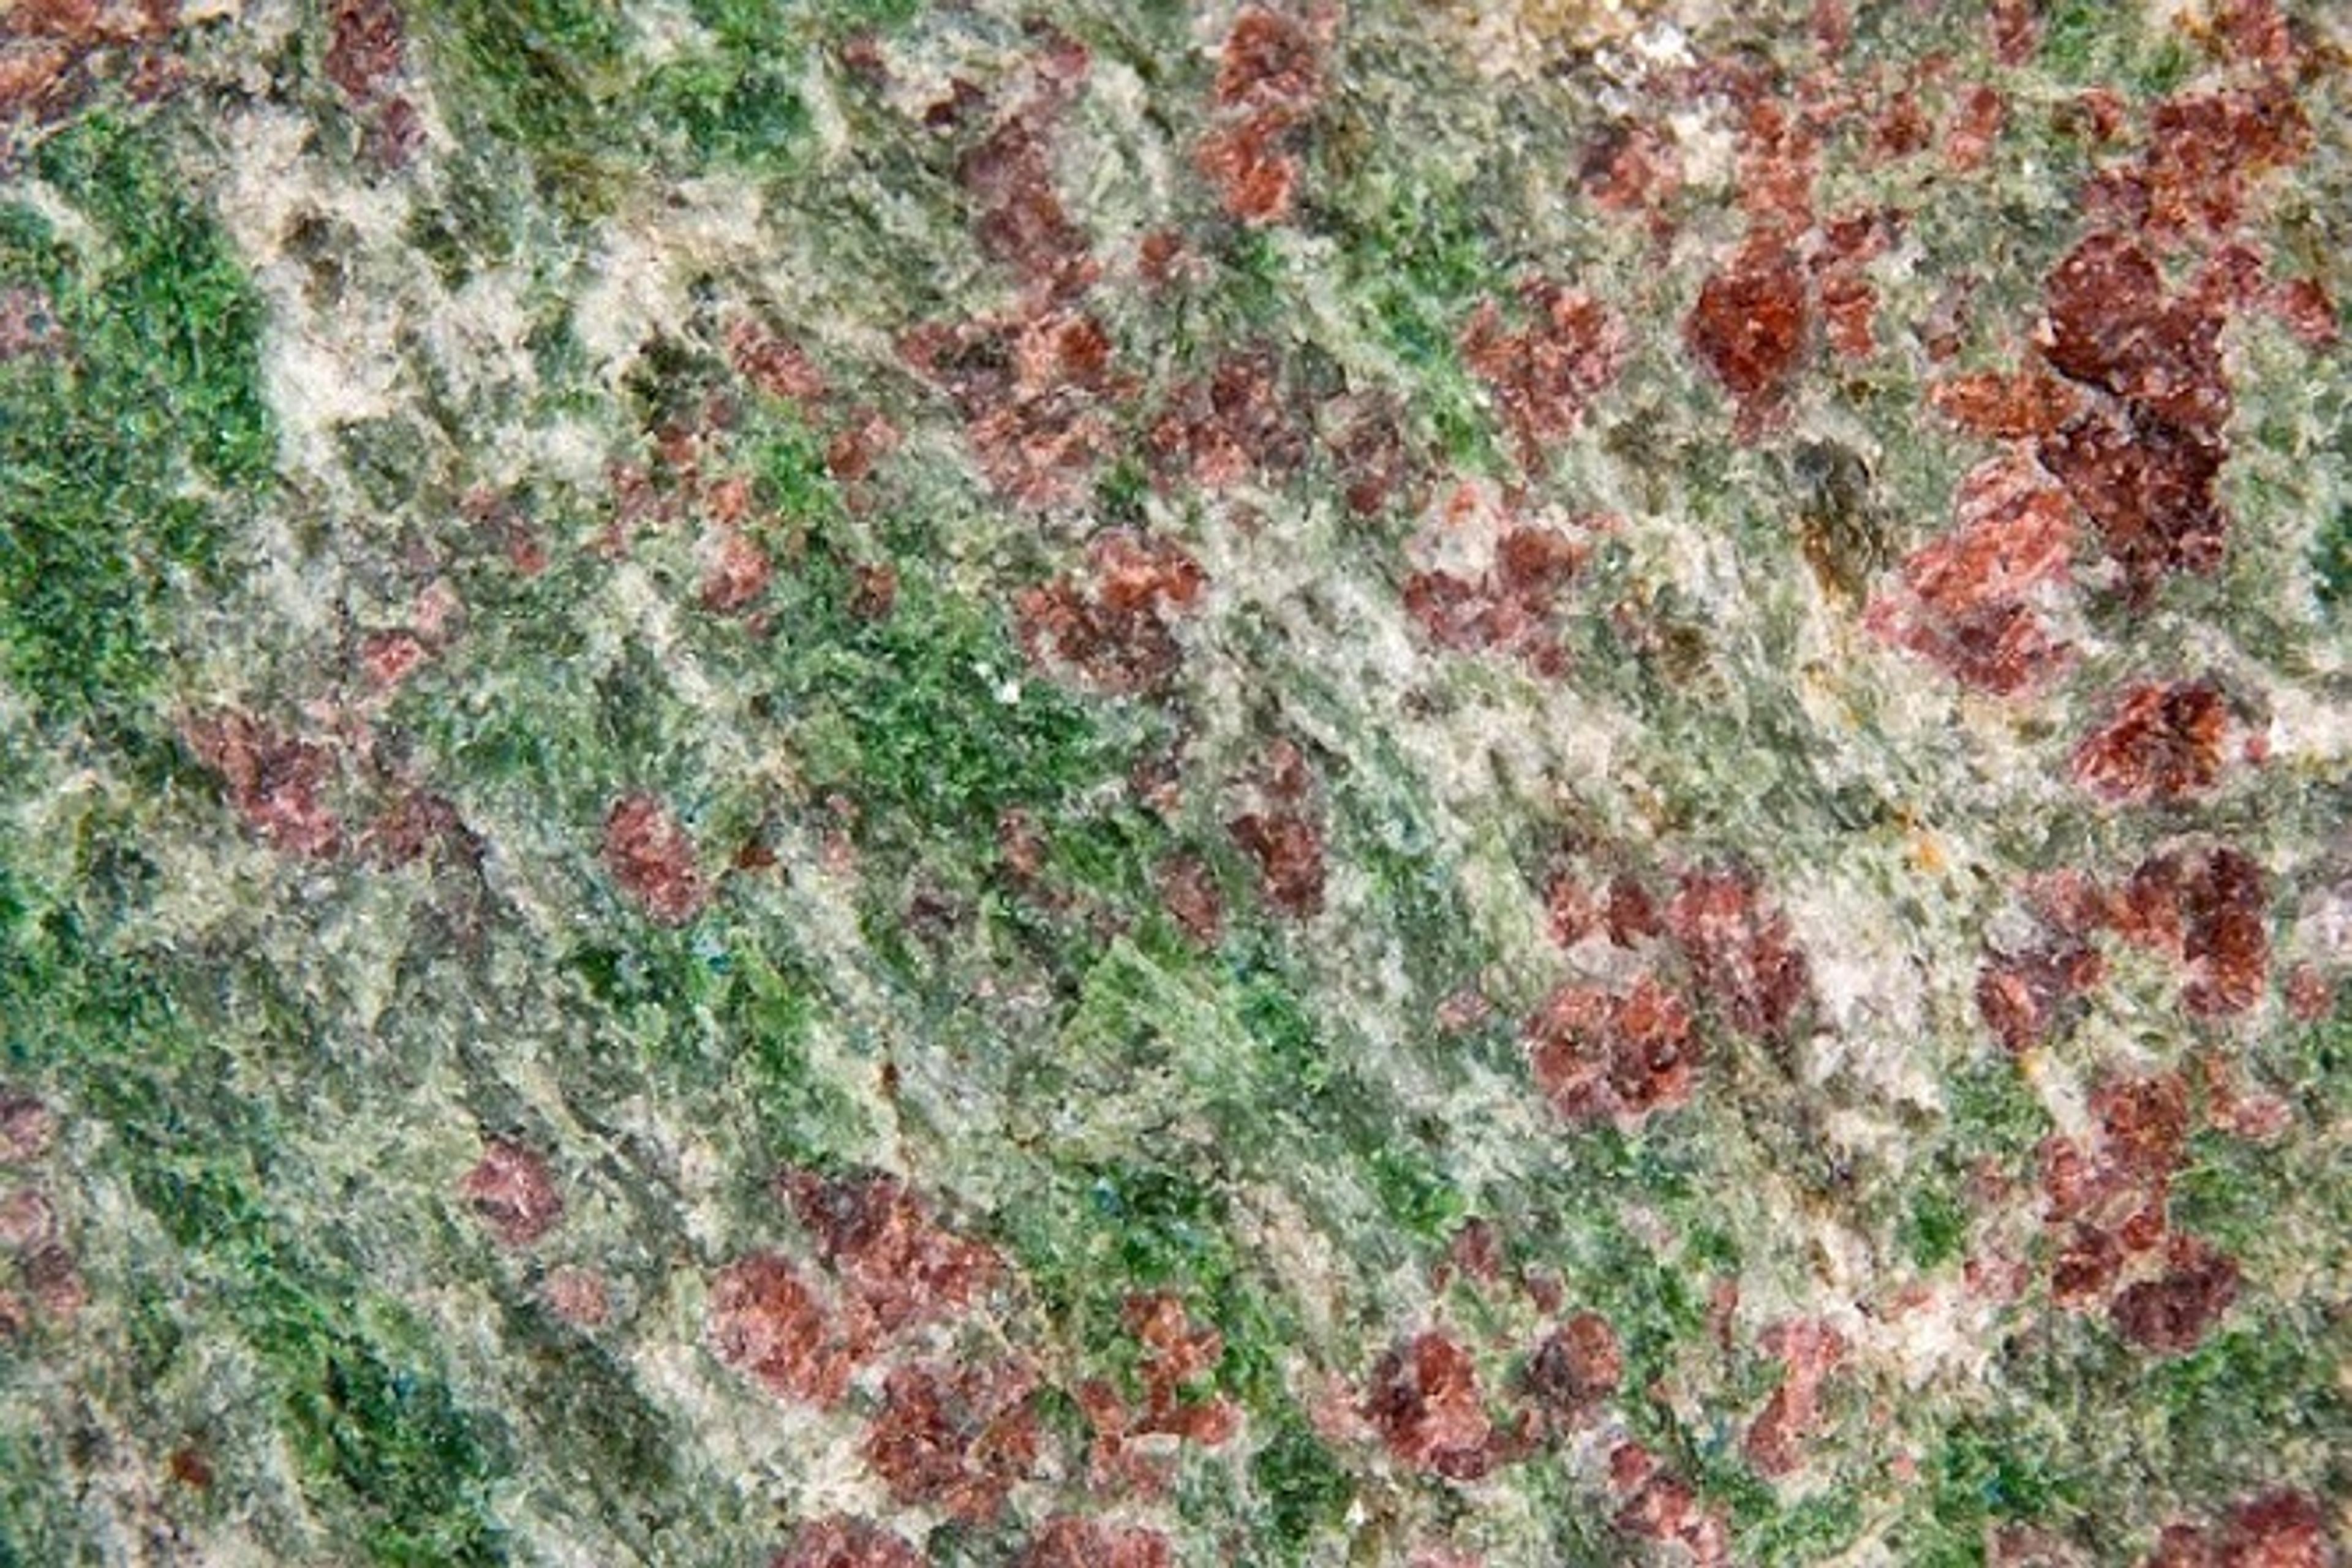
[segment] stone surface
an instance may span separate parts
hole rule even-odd
[[[2323,1568],[2352,1523],[2352,20],[2330,0],[0,0],[0,1564],[769,1564],[775,1568],[1919,1563]]]

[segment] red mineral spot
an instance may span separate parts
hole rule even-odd
[[[1562,1429],[1588,1423],[1617,1391],[1623,1375],[1622,1352],[1616,1335],[1607,1321],[1597,1313],[1585,1310],[1552,1331],[1529,1358],[1522,1373],[1522,1386],[1550,1425]]]
[[[2193,1015],[2221,1017],[2244,1012],[2259,1000],[2266,982],[2269,958],[2266,879],[2259,864],[2235,848],[2223,847],[2200,853],[2170,853],[2152,858],[2135,870],[2126,889],[2117,929],[2128,941],[2170,952],[2187,969],[2182,1002]]]
[[[812,359],[798,345],[755,321],[747,318],[735,321],[727,331],[729,360],[738,374],[768,396],[788,401],[814,405],[827,389],[824,376]]]
[[[89,1290],[71,1252],[64,1245],[54,1243],[29,1250],[21,1262],[22,1279],[41,1313],[58,1324],[70,1323],[89,1302]]]
[[[1223,933],[1223,899],[1207,862],[1197,855],[1180,852],[1160,862],[1154,878],[1164,909],[1188,936],[1204,947],[1215,945]]]
[[[2232,1260],[2191,1237],[2175,1237],[2169,1245],[2167,1271],[2158,1279],[2131,1285],[2116,1295],[2110,1308],[2110,1318],[2118,1333],[2137,1346],[2158,1354],[2179,1354],[2194,1348],[2236,1300],[2240,1288],[2240,1271]]]
[[[1048,136],[1048,105],[1013,115],[964,155],[958,168],[959,181],[977,205],[976,237],[983,254],[1015,271],[1024,279],[1058,293],[1083,288],[1097,272],[1087,258],[1087,236],[1068,216],[1054,188],[1052,151]]]
[[[2235,226],[2243,214],[2251,181],[2298,160],[2310,143],[2310,125],[2289,90],[2281,86],[2249,92],[2236,89],[2174,98],[2158,104],[2151,115],[2145,177],[2149,190],[2149,223],[2158,231],[2223,233]]]
[[[2195,296],[2169,297],[2155,258],[2137,239],[2106,231],[2089,237],[2061,260],[2046,282],[2044,322],[2038,335],[2042,353],[2060,374],[2144,406],[2169,425],[2194,431],[2214,432],[2226,421],[2231,405],[2218,352],[2221,317]]]
[[[849,1516],[836,1515],[804,1523],[796,1529],[785,1549],[771,1561],[770,1568],[927,1568],[924,1555],[899,1537],[866,1521]]]
[[[332,9],[332,31],[324,66],[330,79],[353,103],[372,103],[383,92],[385,83],[402,70],[404,54],[404,29],[402,15],[392,0],[339,0]]]
[[[1943,154],[1948,166],[1957,173],[1970,173],[1984,164],[2006,119],[2006,107],[1999,89],[1988,84],[1979,84],[1969,89],[1946,133]]]
[[[394,689],[430,656],[424,643],[410,631],[396,629],[370,634],[360,646],[360,659],[371,685],[382,691]]]
[[[1494,1435],[1478,1391],[1475,1365],[1465,1350],[1443,1332],[1432,1330],[1390,1348],[1376,1363],[1360,1410],[1396,1457],[1409,1467],[1458,1480],[1474,1480],[1488,1473],[1494,1459],[1490,1441]]]
[[[0,1085],[0,1165],[27,1165],[46,1156],[54,1142],[58,1124],[54,1113],[37,1096]]]
[[[1278,222],[1289,215],[1303,168],[1296,149],[1321,90],[1320,41],[1298,24],[1265,7],[1249,6],[1237,16],[1223,45],[1213,99],[1215,121],[1196,149],[1195,164],[1216,189],[1226,213],[1247,225]]]
[[[1416,571],[1405,580],[1402,595],[1405,609],[1437,646],[1461,652],[1507,651],[1524,658],[1539,675],[1564,675],[1568,660],[1559,644],[1556,618],[1567,589],[1590,556],[1590,546],[1546,524],[1519,524],[1509,527],[1496,542],[1492,565],[1476,579],[1446,571]]]
[[[882,1409],[869,1429],[864,1453],[899,1506],[930,1506],[970,1522],[995,1519],[1012,1488],[1029,1474],[1037,1460],[1040,1435],[1030,1398],[1034,1378],[1019,1363],[999,1362],[983,1367],[907,1364],[893,1369],[887,1379]]]
[[[1286,219],[1292,208],[1304,165],[1289,149],[1294,119],[1287,110],[1267,110],[1213,129],[1200,142],[1194,158],[1200,173],[1216,188],[1226,213],[1244,224],[1257,226]]]
[[[359,848],[370,864],[385,870],[425,860],[447,846],[464,849],[472,840],[455,806],[445,798],[422,790],[404,789],[396,794],[363,832]]]
[[[1196,606],[1207,580],[1196,561],[1178,545],[1122,529],[1097,534],[1087,549],[1090,582],[1070,577],[1022,592],[1014,606],[1018,636],[1031,660],[1066,669],[1086,684],[1106,693],[1125,694],[1160,688],[1175,676],[1183,658],[1176,627]]]
[[[695,848],[688,835],[661,802],[647,794],[626,795],[611,808],[604,825],[603,852],[604,864],[621,888],[658,924],[676,926],[691,921],[707,906],[711,891],[695,863]]]
[[[2218,689],[2208,681],[2138,685],[2125,689],[2107,721],[2076,748],[2070,768],[2081,786],[2115,804],[2178,800],[2210,789],[2219,778],[2229,722],[2227,707]]]
[[[955,1236],[936,1222],[897,1177],[877,1172],[835,1178],[795,1169],[778,1177],[778,1188],[816,1242],[819,1252],[882,1332],[893,1332],[910,1324],[939,1320],[970,1307],[1002,1273],[1000,1258],[985,1245]]]
[[[2272,310],[2297,338],[2309,347],[2322,349],[2333,346],[2341,338],[2336,305],[2323,281],[2315,278],[2303,278],[2282,282],[2273,291],[2269,302]],[[6,328],[0,324],[0,357],[5,357]]]
[[[998,491],[1024,507],[1041,508],[1073,499],[1081,479],[1111,447],[1112,433],[1098,405],[1104,399],[1127,396],[1132,387],[1111,369],[1112,340],[1095,317],[1057,307],[1019,318],[920,327],[901,341],[901,354],[912,369],[946,393],[965,418],[967,435],[985,477]]]
[[[542,1288],[542,1296],[551,1310],[564,1321],[585,1331],[603,1326],[609,1319],[611,1309],[609,1290],[604,1279],[591,1270],[567,1266],[551,1270]]]
[[[1685,954],[1698,995],[1713,1003],[1733,1028],[1755,1038],[1784,1040],[1797,1009],[1811,994],[1810,964],[1796,942],[1785,915],[1767,907],[1753,879],[1741,872],[1685,872],[1665,913],[1666,926]]]
[[[1276,478],[1295,471],[1305,458],[1307,438],[1291,419],[1280,384],[1278,358],[1270,347],[1260,345],[1225,356],[1205,378],[1184,382],[1172,392],[1167,408],[1150,428],[1147,447],[1163,474],[1187,465],[1195,482],[1211,490],[1223,489],[1254,477]]]
[[[1728,1561],[1728,1528],[1717,1512],[1700,1509],[1695,1490],[1639,1444],[1630,1441],[1618,1444],[1608,1456],[1610,1489],[1626,1499],[1612,1521],[1616,1531],[1637,1539],[1680,1544],[1701,1568],[1713,1568]]]
[[[561,1221],[565,1208],[544,1158],[519,1142],[499,1139],[489,1143],[482,1157],[463,1180],[460,1191],[467,1202],[505,1245],[520,1248],[538,1240]]]
[[[1824,1323],[1801,1320],[1777,1325],[1763,1335],[1763,1349],[1783,1361],[1786,1373],[1743,1440],[1749,1461],[1761,1474],[1772,1477],[1787,1476],[1802,1462],[1799,1446],[1820,1422],[1819,1390],[1830,1373],[1842,1362],[1847,1348],[1843,1336]]]
[[[1281,910],[1296,918],[1312,918],[1322,910],[1326,874],[1324,836],[1314,808],[1312,781],[1303,752],[1287,740],[1277,740],[1270,748],[1256,789],[1262,806],[1232,818],[1226,826],[1233,839],[1257,865],[1266,895]]]
[[[1160,1532],[1145,1529],[1115,1527],[1095,1521],[1063,1516],[1048,1522],[1033,1540],[1019,1562],[1021,1568],[1173,1568],[1175,1559],[1170,1542]]]
[[[1518,442],[1522,463],[1533,469],[1543,466],[1545,447],[1576,430],[1599,394],[1617,378],[1629,351],[1623,326],[1591,296],[1551,280],[1535,277],[1521,284],[1517,294],[1527,324],[1516,331],[1507,327],[1502,308],[1491,299],[1480,303],[1464,331],[1460,346],[1469,368],[1486,383],[1502,417]]]
[[[2073,1019],[2074,1001],[2095,988],[2105,975],[2105,963],[2096,951],[2078,942],[2062,940],[2014,955],[1995,955],[1980,968],[1975,995],[1980,1016],[2009,1051],[2017,1055],[2056,1037]]]
[[[2025,371],[2009,374],[1980,372],[1947,377],[1936,383],[1928,394],[1932,406],[1958,426],[1975,435],[2009,439],[2036,437],[2055,432],[2078,412],[2082,397],[2059,380],[2043,374]]]
[[[1249,6],[1238,16],[1221,49],[1213,100],[1220,110],[1310,106],[1321,89],[1318,51],[1315,39],[1299,24],[1261,6]]]
[[[2069,571],[2075,531],[2073,507],[2027,460],[2011,457],[1988,460],[1963,480],[1954,529],[1916,552],[1901,564],[1899,590],[1873,601],[1863,621],[1871,634],[1935,663],[1965,685],[2002,696],[2021,691],[2056,669],[2068,650],[2048,632],[2032,599],[2041,584],[2063,581]]]
[[[1524,1031],[1536,1083],[1559,1113],[1578,1121],[1606,1117],[1630,1122],[1684,1103],[1690,1096],[1698,1054],[1690,1016],[1682,1000],[1646,973],[1622,994],[1571,983],[1555,991]]]
[[[36,1188],[25,1187],[0,1193],[0,1249],[26,1254],[55,1242],[58,1225],[54,1207],[45,1194]]]
[[[198,1491],[207,1490],[215,1484],[215,1475],[212,1465],[201,1449],[192,1444],[184,1444],[173,1450],[167,1459],[167,1473],[176,1484]]]
[[[341,825],[323,798],[336,771],[332,754],[322,745],[281,735],[243,712],[226,711],[189,720],[183,729],[184,738],[197,759],[223,777],[231,805],[265,842],[282,852],[314,858],[333,858],[342,848]]]
[[[715,614],[734,614],[747,609],[766,594],[773,576],[773,564],[765,550],[740,529],[726,527],[714,530],[699,593],[703,606]]]
[[[837,1343],[818,1299],[785,1258],[765,1253],[751,1255],[725,1268],[713,1280],[709,1295],[708,1331],[712,1350],[724,1363],[753,1378],[779,1397],[828,1405],[839,1397],[853,1369],[850,1356]]]
[[[2315,963],[2297,963],[2288,973],[2285,984],[2285,996],[2288,1012],[2297,1022],[2315,1023],[2329,1017],[2335,1010],[2336,985]],[[4,1158],[6,1145],[5,1107],[0,1107],[0,1158]]]
[[[1808,318],[1805,276],[1793,250],[1775,240],[1752,241],[1706,280],[1685,324],[1685,343],[1738,403],[1743,424],[1752,429],[1783,400],[1804,343]]]
[[[2104,412],[2084,416],[2040,443],[2039,457],[2096,525],[2108,553],[2119,563],[2133,591],[2144,596],[2165,575],[2179,573],[2207,574],[2218,567],[2224,552],[2228,520],[2215,491],[2225,454],[2216,439],[2141,412],[2120,416]]]

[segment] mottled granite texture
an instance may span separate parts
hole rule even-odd
[[[2337,0],[0,0],[0,1563],[966,1565],[1857,1563],[2305,1568],[2338,1562],[2352,1503],[2352,11]]]

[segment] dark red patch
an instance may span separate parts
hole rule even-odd
[[[1989,25],[1995,58],[2003,66],[2013,68],[2024,65],[2032,57],[2039,41],[2039,22],[2032,0],[1992,0],[1990,9]]]
[[[1320,68],[1316,40],[1297,22],[1260,6],[1245,8],[1236,18],[1222,47],[1213,98],[1217,108],[1223,110],[1311,105],[1320,92]]]
[[[1054,187],[1047,116],[1043,109],[1014,114],[962,157],[957,177],[977,204],[976,236],[983,253],[1028,281],[1055,292],[1069,292],[1091,282],[1097,270],[1088,259],[1086,234],[1068,216]]]
[[[1274,349],[1261,345],[1225,356],[1206,377],[1182,383],[1171,393],[1167,407],[1152,426],[1147,441],[1156,467],[1165,475],[1188,467],[1192,480],[1214,491],[1254,477],[1278,478],[1297,471],[1307,452],[1307,437],[1290,417],[1280,384],[1279,363]]]
[[[1360,1410],[1392,1452],[1405,1465],[1456,1480],[1477,1479],[1492,1468],[1494,1432],[1479,1394],[1475,1365],[1465,1350],[1444,1333],[1431,1330],[1389,1349],[1375,1365]]]
[[[1997,955],[1985,961],[1974,993],[1980,1016],[2008,1050],[2015,1054],[2051,1041],[2070,1026],[2079,1014],[2078,999],[2094,990],[2105,976],[2105,962],[2095,950],[2081,942],[2063,939],[2013,955]]]
[[[2229,723],[2228,709],[2219,690],[2208,681],[2140,685],[2126,689],[2108,721],[2077,747],[2070,764],[2074,777],[2084,788],[2116,805],[2176,800],[2210,789],[2219,779]]]
[[[866,409],[858,411],[828,439],[825,455],[827,475],[844,485],[854,486],[871,477],[878,461],[897,448],[900,438],[898,430],[877,411]]]
[[[393,0],[338,0],[333,8],[331,35],[324,66],[329,78],[353,104],[372,104],[384,92],[387,83],[402,70],[404,58],[404,26],[400,10]]]
[[[1277,740],[1271,747],[1255,789],[1263,806],[1230,819],[1227,831],[1258,866],[1267,897],[1282,910],[1297,918],[1311,918],[1322,910],[1326,876],[1324,836],[1315,806],[1313,780],[1303,752],[1288,740]]]
[[[774,566],[766,550],[740,528],[726,527],[714,530],[709,544],[699,595],[703,607],[716,614],[736,614],[746,610],[766,595],[774,575]]]
[[[1559,640],[1556,619],[1564,594],[1590,555],[1590,546],[1544,524],[1522,524],[1510,528],[1497,542],[1493,565],[1477,580],[1442,571],[1415,572],[1405,580],[1403,607],[1437,646],[1462,652],[1507,651],[1523,658],[1542,675],[1565,674],[1567,660]]]
[[[753,1378],[779,1397],[828,1405],[839,1398],[853,1369],[853,1358],[839,1343],[818,1298],[784,1258],[764,1253],[749,1256],[725,1268],[713,1280],[709,1294],[708,1333],[713,1351],[724,1363]]]
[[[896,1535],[865,1520],[838,1515],[800,1525],[784,1550],[772,1560],[770,1568],[926,1568],[926,1559],[918,1550]]]
[[[426,860],[451,847],[463,854],[473,846],[472,838],[454,805],[444,797],[422,790],[409,789],[399,791],[362,833],[360,852],[374,866],[387,869]]]
[[[1579,171],[1583,189],[1603,211],[1623,215],[1652,213],[1654,224],[1664,221],[1660,211],[1683,184],[1684,170],[1678,143],[1654,125],[1643,121],[1624,121],[1612,125],[1585,151]]]
[[[2218,440],[2186,427],[2171,425],[2143,411],[2120,416],[2104,412],[2084,416],[2040,444],[2039,458],[2095,523],[2108,552],[2119,563],[2135,592],[2145,595],[2165,574],[2212,572],[2223,556],[2228,521],[2215,491],[2225,455]]]
[[[2160,1278],[2128,1286],[2113,1300],[2109,1316],[2117,1332],[2135,1344],[2158,1354],[2179,1354],[2193,1349],[2234,1302],[2240,1290],[2240,1272],[2235,1262],[2191,1237],[2175,1237],[2169,1249],[2167,1270]]]
[[[1783,1040],[1798,1008],[1811,994],[1810,966],[1783,914],[1768,907],[1753,879],[1741,872],[1695,872],[1685,873],[1665,914],[1666,926],[1690,963],[1696,994],[1713,1005],[1733,1028],[1754,1038]]]
[[[2272,310],[2297,338],[2309,347],[2322,349],[2334,346],[2341,338],[2336,305],[2323,281],[2315,278],[2301,278],[2281,283],[2273,290],[2269,302]],[[5,354],[5,327],[0,327],[0,354]]]
[[[1690,1015],[1681,1000],[1647,974],[1622,994],[1573,984],[1558,988],[1528,1023],[1525,1032],[1536,1082],[1558,1112],[1574,1121],[1612,1117],[1628,1122],[1688,1100],[1699,1057]]]
[[[32,1095],[0,1086],[0,1164],[20,1165],[34,1163],[47,1154],[54,1142],[58,1120],[42,1100]]]
[[[1293,150],[1295,120],[1286,110],[1268,110],[1216,128],[1202,139],[1195,154],[1196,167],[1215,187],[1226,213],[1244,224],[1258,226],[1279,222],[1290,215],[1304,164]]]
[[[789,1171],[778,1179],[779,1188],[850,1294],[881,1332],[889,1333],[914,1323],[936,1321],[970,1307],[1002,1273],[1001,1260],[989,1247],[954,1235],[938,1224],[897,1177],[877,1173],[832,1179],[809,1171]]]
[[[492,1142],[461,1184],[462,1195],[505,1245],[519,1247],[532,1244],[561,1222],[565,1208],[544,1158],[520,1143],[501,1140]]]
[[[1110,337],[1096,319],[1077,310],[1054,309],[1023,318],[922,327],[907,335],[899,348],[911,368],[948,394],[966,420],[966,430],[985,477],[999,492],[1025,507],[1042,507],[1074,499],[1083,479],[1111,447],[1112,435],[1100,405],[1130,395],[1132,384],[1112,371]]]
[[[1597,1313],[1586,1310],[1552,1331],[1529,1358],[1522,1373],[1521,1385],[1552,1426],[1562,1429],[1587,1424],[1616,1392],[1623,1377],[1622,1348],[1609,1322]]]
[[[1836,1330],[1818,1321],[1801,1320],[1777,1325],[1763,1335],[1762,1348],[1784,1363],[1785,1375],[1746,1436],[1743,1445],[1750,1463],[1761,1473],[1773,1478],[1789,1474],[1801,1463],[1801,1444],[1819,1425],[1821,1386],[1845,1356],[1847,1342]]]
[[[2032,600],[2040,584],[2065,580],[2074,541],[2074,508],[2028,461],[2004,457],[1979,466],[1962,484],[1954,529],[1906,557],[1900,570],[1901,589],[1873,601],[1863,622],[1871,634],[1937,664],[1962,683],[2000,696],[2017,693],[2053,672],[2068,650],[2049,633]]]
[[[2126,889],[2117,928],[2128,941],[2171,953],[2187,970],[2182,1000],[2191,1014],[2223,1017],[2246,1011],[2259,1000],[2266,982],[2269,957],[2266,878],[2259,864],[2235,848],[2224,847],[2200,853],[2171,853],[2153,858],[2136,869]]]
[[[902,1365],[892,1370],[885,1384],[882,1407],[869,1429],[863,1451],[898,1505],[937,1507],[955,1518],[980,1523],[996,1518],[1009,1491],[1035,1466],[1041,1439],[1030,1396],[1034,1381],[1024,1366],[1001,1361],[980,1366]]]
[[[2056,378],[2030,370],[2011,374],[1979,372],[1944,378],[1934,384],[1928,397],[1937,410],[1960,427],[1976,435],[2008,439],[2037,437],[2055,432],[2080,410],[2082,396]]]
[[[2329,1017],[2335,1010],[2336,987],[2335,983],[2315,964],[2305,963],[2295,965],[2287,975],[2284,989],[2288,1012],[2297,1022],[2315,1023]],[[5,1159],[6,1136],[4,1113],[0,1113],[0,1159]]]
[[[1998,138],[2006,118],[2006,105],[1999,90],[1989,84],[1978,84],[1966,93],[1945,136],[1944,161],[1955,173],[1967,174],[1983,165]]]
[[[1173,543],[1120,529],[1096,535],[1087,550],[1092,582],[1068,578],[1022,592],[1015,604],[1018,637],[1032,660],[1062,668],[1097,690],[1120,695],[1160,688],[1175,676],[1182,658],[1176,627],[1196,606],[1206,580],[1194,558]]]
[[[2084,239],[2054,268],[2045,286],[2045,322],[2039,335],[2042,353],[2063,376],[2108,391],[2185,430],[2216,433],[2228,418],[2231,402],[2220,363],[2219,336],[2224,320],[2208,300],[2193,293],[2176,298],[2168,294],[2154,258],[2137,240],[2114,233],[2100,233]]]
[[[1021,1568],[1173,1568],[1175,1558],[1170,1542],[1161,1532],[1144,1529],[1115,1527],[1095,1521],[1066,1517],[1051,1521],[1037,1533],[1019,1561]]]
[[[251,828],[276,850],[313,858],[332,858],[343,847],[341,825],[324,799],[337,771],[332,753],[325,746],[279,734],[243,712],[225,711],[188,721],[183,735],[196,759],[223,777],[230,804]]]
[[[741,318],[731,324],[726,336],[730,361],[736,372],[767,395],[790,402],[813,404],[821,399],[826,389],[825,378],[811,358],[796,344],[757,321]]]
[[[1190,938],[1204,946],[1213,946],[1222,936],[1223,911],[1223,897],[1207,862],[1196,855],[1179,853],[1161,862],[1154,877],[1164,909]]]
[[[1752,241],[1706,282],[1684,326],[1688,347],[1738,403],[1743,425],[1752,430],[1781,404],[1803,348],[1808,320],[1805,274],[1792,248],[1775,240]]]
[[[1195,164],[1216,189],[1227,215],[1251,226],[1277,222],[1289,216],[1303,167],[1297,150],[1321,89],[1318,40],[1298,24],[1268,9],[1251,5],[1239,15],[1223,43],[1214,92],[1215,121],[1196,150]]]
[[[708,904],[711,889],[697,867],[692,840],[662,803],[647,794],[625,796],[612,807],[604,825],[603,860],[618,884],[657,923],[675,926],[692,921]]]
[[[1630,1441],[1618,1444],[1608,1455],[1610,1489],[1625,1499],[1611,1522],[1619,1532],[1643,1541],[1679,1543],[1702,1568],[1713,1568],[1728,1561],[1728,1529],[1718,1512],[1700,1508],[1695,1489],[1640,1445]]]
[[[0,1194],[0,1249],[21,1254],[34,1251],[55,1242],[58,1225],[54,1206],[44,1192],[33,1187],[16,1187]]]
[[[2251,180],[2296,161],[2310,145],[2310,127],[2290,89],[2276,85],[2253,91],[2234,89],[2170,99],[2158,105],[2151,116],[2145,171],[2150,225],[2160,231],[2223,233],[2235,226],[2243,214]]]
[[[1502,417],[1517,439],[1522,461],[1532,469],[1543,466],[1545,447],[1577,429],[1598,395],[1617,378],[1629,351],[1623,328],[1596,300],[1561,284],[1538,278],[1524,282],[1517,292],[1527,324],[1516,331],[1506,326],[1503,310],[1492,299],[1480,303],[1465,330],[1460,346],[1469,368],[1486,383]]]

